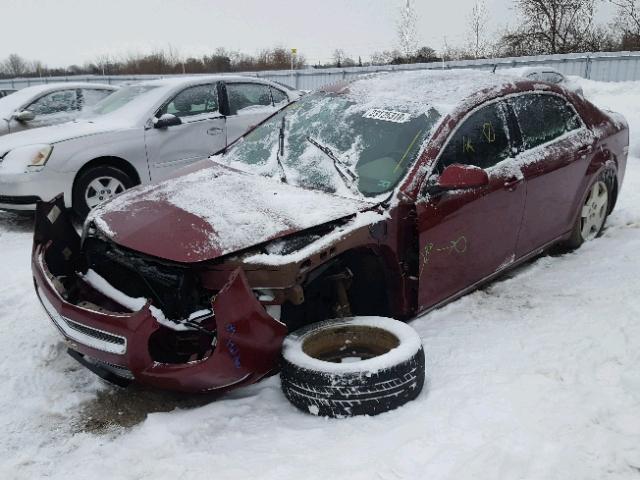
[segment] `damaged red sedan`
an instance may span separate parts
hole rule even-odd
[[[322,319],[371,314],[406,320],[451,300],[557,243],[573,248],[600,235],[623,181],[628,148],[628,125],[620,115],[601,110],[581,96],[557,86],[485,73],[444,71],[390,74],[368,77],[310,94],[269,118],[221,156],[202,163],[177,178],[129,191],[92,211],[80,237],[73,228],[60,198],[38,206],[32,264],[37,294],[76,359],[102,377],[119,384],[135,381],[156,387],[191,392],[227,389],[251,383],[277,370],[282,340],[287,333]]]

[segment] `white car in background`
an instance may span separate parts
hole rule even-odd
[[[148,81],[124,87],[98,104],[82,118],[73,122],[0,137],[0,210],[34,210],[38,200],[49,200],[64,192],[65,204],[82,217],[97,204],[135,185],[167,178],[177,169],[223,150],[250,129],[301,96],[300,92],[266,80],[249,77],[219,76],[178,77]]]
[[[111,85],[92,83],[70,83],[55,83],[33,86],[22,89],[0,98],[0,135],[17,132],[28,129],[35,128],[67,122],[79,116],[85,108],[91,107],[111,94],[119,88]]]
[[[539,66],[537,67],[529,67],[500,69],[498,72],[502,74],[509,74],[522,77],[535,82],[544,82],[559,85],[580,95],[583,95],[583,88],[575,81],[553,68],[544,66]]]

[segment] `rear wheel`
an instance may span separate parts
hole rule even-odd
[[[82,218],[86,217],[90,210],[99,204],[123,192],[134,185],[134,181],[123,171],[115,167],[104,165],[92,168],[81,174],[74,185],[73,196],[73,207],[76,214]]]
[[[600,176],[591,187],[583,204],[571,237],[566,245],[571,248],[577,248],[587,241],[593,240],[601,235],[608,215],[611,195],[611,189],[604,176]]]

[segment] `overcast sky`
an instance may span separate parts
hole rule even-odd
[[[340,48],[356,59],[360,54],[365,62],[372,52],[397,47],[397,23],[400,7],[406,0],[74,0],[0,0],[1,59],[14,52],[32,60],[38,59],[52,67],[81,64],[105,53],[117,55],[171,46],[183,55],[202,55],[221,47],[253,54],[262,48],[276,46],[297,47],[310,63],[330,61],[333,49]],[[469,12],[476,0],[414,0],[418,16],[418,42],[440,51],[446,41],[453,46],[465,43]],[[512,0],[486,0],[490,18],[488,28],[493,31],[514,23],[514,13],[510,7]],[[605,20],[611,13],[605,10],[600,15]]]

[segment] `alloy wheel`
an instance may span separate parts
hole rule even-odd
[[[590,190],[581,212],[581,234],[584,241],[588,241],[594,239],[600,232],[606,219],[608,204],[608,189],[605,182],[599,180],[594,184]]]
[[[85,191],[85,200],[88,207],[92,209],[97,205],[125,191],[125,185],[119,180],[113,177],[107,176],[101,176],[91,181]]]

